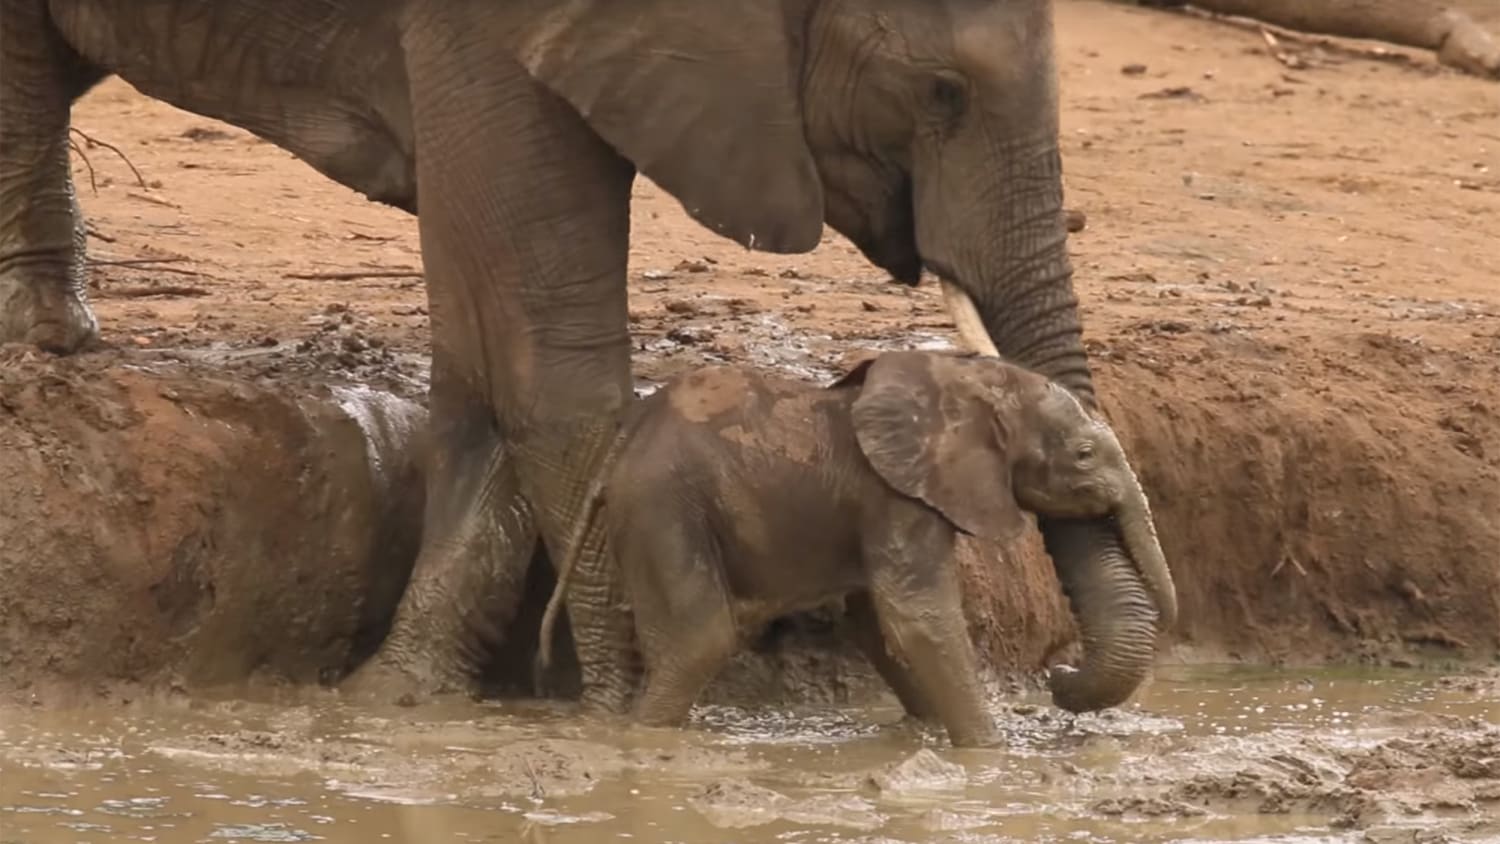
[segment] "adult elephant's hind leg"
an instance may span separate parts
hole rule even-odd
[[[390,632],[378,652],[351,676],[343,688],[353,694],[391,700],[452,692],[471,694],[477,690],[479,677],[516,612],[537,538],[533,514],[520,494],[513,458],[507,453],[487,406],[455,408],[435,399],[422,548]]]
[[[0,0],[0,342],[30,343],[58,353],[72,352],[97,336],[97,323],[86,301],[84,267],[84,227],[72,186],[68,139],[71,102],[104,75],[76,55],[51,27],[44,0]]]

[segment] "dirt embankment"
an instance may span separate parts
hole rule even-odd
[[[1307,354],[1289,346],[1232,340],[1178,352],[1176,341],[1120,342],[1105,367],[1105,398],[1150,491],[1184,606],[1179,641],[1217,648],[1236,656],[1294,661],[1430,655],[1492,657],[1500,643],[1500,373],[1494,360],[1447,353],[1383,332],[1360,332],[1341,339],[1351,347],[1337,382],[1306,376]]]
[[[407,578],[421,529],[423,408],[367,389],[258,386],[224,372],[109,353],[56,361],[11,348],[0,359],[0,670],[0,694],[197,688],[258,678],[307,682],[337,676],[379,644]]]
[[[60,681],[87,689],[94,682],[198,687],[264,677],[305,682],[336,680],[376,644],[389,622],[420,536],[421,483],[416,442],[421,408],[381,393],[253,382],[232,371],[150,362],[146,355],[106,353],[59,361],[11,353],[0,371],[0,480],[9,502],[0,515],[0,692]],[[1230,657],[1298,662],[1492,656],[1500,643],[1500,468],[1500,422],[1487,408],[1500,405],[1500,380],[1485,376],[1494,364],[1426,353],[1381,335],[1367,335],[1361,381],[1335,387],[1307,382],[1283,353],[1238,339],[1117,339],[1100,357],[1102,396],[1142,474],[1182,599],[1182,622],[1169,641],[1177,658]],[[1075,630],[1035,534],[1010,549],[968,543],[961,557],[973,630],[997,669],[1030,671],[1069,654]],[[839,700],[879,687],[837,631],[803,619],[758,652],[743,655],[709,693],[709,700]],[[1453,379],[1467,415],[1406,396],[1393,411],[1383,381],[1436,370]],[[526,676],[536,613],[523,613],[496,676]],[[539,605],[550,588],[550,573],[538,571],[529,596]]]

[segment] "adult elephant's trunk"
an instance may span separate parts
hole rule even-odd
[[[918,220],[941,218],[939,198],[964,197],[974,208],[988,205],[991,216],[964,215],[963,219],[988,224],[987,230],[924,228],[929,252],[943,257],[935,268],[948,279],[944,292],[963,338],[978,351],[1001,354],[1068,387],[1092,412],[1098,407],[1083,344],[1062,213],[1061,165],[1054,134],[1029,149],[1009,145],[984,156],[985,160],[1003,162],[992,172],[993,185],[948,181],[930,199],[919,189]],[[1058,669],[1053,680],[1054,702],[1073,712],[1110,707],[1128,698],[1144,678],[1153,658],[1156,627],[1175,616],[1175,596],[1155,536],[1145,498],[1136,487],[1113,518],[1080,521],[1043,518],[1038,521],[1049,553],[1076,612],[1083,636],[1086,657],[1078,670]]]

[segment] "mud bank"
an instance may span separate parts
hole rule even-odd
[[[1500,381],[1493,359],[1431,348],[1417,336],[1372,331],[1341,336],[1342,354],[1307,355],[1286,345],[1233,335],[1201,341],[1120,338],[1106,351],[1100,369],[1105,405],[1119,428],[1155,507],[1164,548],[1173,565],[1183,610],[1176,641],[1238,658],[1305,663],[1316,660],[1409,662],[1449,657],[1493,658],[1500,644]],[[1337,363],[1345,376],[1334,381],[1308,371]]]
[[[340,674],[380,642],[408,576],[420,533],[425,412],[420,406],[368,390],[285,383],[269,386],[153,357],[108,352],[59,361],[12,349],[0,359],[0,632],[0,695],[25,697],[50,691],[129,695],[132,689],[193,689],[259,678],[306,683]]]
[[[374,391],[310,385],[305,379],[226,364],[214,367],[111,352],[58,362],[11,353],[0,366],[0,550],[0,694],[57,684],[85,690],[131,684],[193,688],[266,677],[302,683],[334,681],[379,643],[404,583],[420,532],[419,407]],[[1164,641],[1164,662],[1225,658],[1303,664],[1325,661],[1395,663],[1494,656],[1500,634],[1500,424],[1488,409],[1500,401],[1461,355],[1423,354],[1373,334],[1360,340],[1364,382],[1325,386],[1299,373],[1281,350],[1239,336],[1210,341],[1117,337],[1096,352],[1102,400],[1130,449],[1154,507],[1182,600],[1182,623]],[[1075,655],[1075,627],[1035,532],[1009,548],[968,541],[960,549],[971,628],[1003,688],[1018,689],[1030,672]],[[830,614],[790,618],[735,660],[704,695],[705,703],[842,703],[868,699],[884,690]],[[492,673],[497,693],[525,693],[538,609],[553,585],[549,564],[538,554],[523,608]],[[1457,386],[1431,395],[1402,386],[1410,371],[1435,367]]]

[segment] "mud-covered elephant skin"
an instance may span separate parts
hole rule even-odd
[[[773,252],[811,251],[831,225],[901,283],[916,284],[925,270],[941,279],[974,347],[992,344],[1012,360],[1061,382],[1091,408],[1095,399],[1081,335],[1064,228],[1052,9],[1046,0],[754,0],[730,3],[656,0],[0,0],[0,341],[24,341],[64,353],[86,345],[98,330],[84,296],[83,226],[70,180],[68,133],[71,103],[107,74],[117,74],[150,97],[248,129],[365,196],[418,214],[433,343],[431,414],[435,448],[428,486],[422,550],[388,640],[345,686],[388,696],[471,689],[515,614],[538,538],[559,552],[632,392],[626,286],[632,180],[642,174],[673,195],[705,227],[748,247]],[[596,532],[580,562],[568,607],[590,706],[623,710],[638,677],[631,625]],[[1042,532],[1061,569],[1086,571],[1118,560],[1123,552],[1105,520],[1045,521]]]
[[[1154,649],[1158,606],[1175,606],[1175,591],[1141,490],[1114,435],[1069,392],[1041,376],[989,357],[896,351],[862,364],[828,389],[732,367],[707,368],[675,380],[631,411],[588,511],[601,520],[626,584],[646,665],[646,684],[636,712],[645,724],[678,724],[718,669],[771,619],[846,596],[861,646],[910,714],[941,719],[955,745],[985,744],[995,739],[963,610],[953,550],[958,531],[1005,543],[1026,528],[1022,509],[1059,518],[1111,517],[1119,526],[1131,557],[1120,566],[1062,575],[1063,582],[1126,597],[1122,611],[1079,615],[1086,642],[1097,642],[1100,626],[1113,626],[1112,651],[1087,653],[1114,682],[1082,688],[1067,668],[1055,675],[1054,700],[1074,712],[1118,704],[1138,686]],[[539,639],[545,643],[571,571],[572,554],[566,560]],[[543,646],[538,674],[551,653]]]

